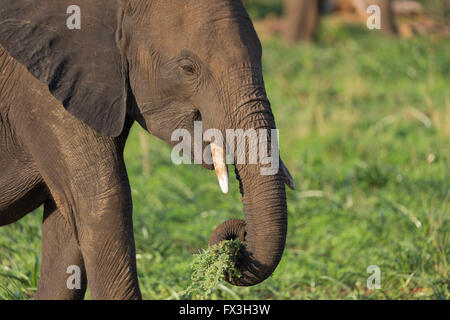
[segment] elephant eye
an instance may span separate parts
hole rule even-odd
[[[186,65],[182,65],[181,68],[184,74],[188,76],[194,76],[196,74],[196,70],[194,66],[190,64],[184,64]]]
[[[188,56],[184,55],[183,57],[178,60],[178,66],[179,66],[182,73],[184,75],[188,77],[194,77],[198,75],[200,70],[199,66],[196,62],[195,59],[193,59]]]

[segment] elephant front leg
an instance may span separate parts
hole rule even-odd
[[[133,230],[131,196],[125,197],[123,192],[118,192],[103,199],[82,209],[77,220],[77,227],[81,249],[85,263],[91,299],[114,300],[122,300],[141,299],[141,295],[138,282],[136,263],[136,254]]]
[[[44,207],[44,215],[42,229],[42,247],[40,276],[37,291],[33,299],[41,300],[48,300],[52,299],[63,300],[80,300],[84,298],[87,283],[84,263],[80,249],[74,235],[73,230],[53,201],[48,201]]]

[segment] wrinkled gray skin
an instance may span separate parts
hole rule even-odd
[[[250,20],[240,0],[78,0],[82,15],[82,30],[69,30],[66,26],[66,9],[73,1],[61,0],[1,0],[0,14],[0,226],[13,223],[43,204],[45,208],[42,233],[42,264],[36,299],[82,299],[88,283],[93,299],[141,299],[137,276],[130,187],[123,157],[124,144],[134,120],[151,133],[172,145],[170,137],[173,130],[179,128],[193,129],[193,121],[202,118],[204,130],[211,128],[274,129],[275,123],[265,91],[261,71],[261,46]],[[240,183],[245,219],[228,221],[214,230],[210,243],[238,237],[246,241],[240,262],[243,278],[229,280],[236,285],[255,285],[270,276],[281,259],[285,243],[287,223],[287,209],[283,174],[264,176],[259,174],[260,165],[235,165],[235,171]],[[67,268],[70,264],[80,266],[83,278],[81,290],[67,290]]]

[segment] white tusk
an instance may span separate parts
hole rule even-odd
[[[224,149],[213,143],[211,143],[211,149],[212,157],[217,178],[221,189],[224,194],[227,194],[229,191],[229,181],[228,168],[226,164],[226,159]]]
[[[292,190],[295,190],[296,188],[295,182],[286,166],[284,164],[280,158],[280,168],[285,178],[285,182],[288,187]]]

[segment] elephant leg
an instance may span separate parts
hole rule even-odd
[[[64,254],[52,254],[53,264],[63,271],[62,285],[66,285],[66,280],[71,274],[65,274],[69,266],[83,261],[91,299],[141,299],[136,268],[136,253],[133,233],[131,192],[123,156],[123,151],[128,133],[133,121],[127,120],[122,134],[116,138],[100,135],[72,116],[57,104],[43,103],[29,108],[37,111],[31,118],[26,108],[16,108],[12,116],[17,126],[17,134],[31,155],[58,209],[58,216],[64,217],[64,228],[69,228],[79,245],[73,247],[80,258],[78,247],[81,252],[82,260],[67,263]],[[64,234],[58,234],[56,244],[57,252],[64,239]],[[35,138],[38,131],[40,138]]]
[[[86,275],[83,258],[78,244],[74,235],[73,229],[56,206],[52,199],[44,204],[44,213],[42,229],[42,243],[41,266],[40,275],[37,292],[34,298],[46,300],[52,299],[63,300],[80,300],[84,298],[87,284]]]
[[[87,185],[75,193],[74,202],[61,205],[57,202],[57,207],[61,209],[51,212],[50,207],[46,207],[46,212],[43,229],[42,267],[41,272],[42,284],[39,280],[37,298],[54,298],[69,299],[82,298],[86,287],[87,281],[91,298],[95,300],[120,300],[141,299],[136,266],[136,254],[133,231],[131,194],[128,184],[124,182],[113,186],[109,184],[99,193],[91,193]],[[79,267],[82,278],[80,290],[70,289],[67,281],[73,277],[74,267]],[[57,191],[53,189],[55,195],[61,198]],[[101,182],[94,187],[103,187]],[[73,284],[71,279],[69,283]]]
[[[95,300],[99,299],[106,300],[128,300],[141,299],[136,266],[136,254],[133,230],[131,196],[124,196],[123,192],[118,193],[114,192],[100,203],[90,203],[88,209],[81,206],[77,223],[77,229],[79,230],[80,246],[85,263],[91,298]]]

